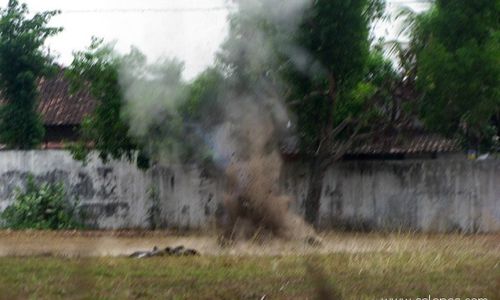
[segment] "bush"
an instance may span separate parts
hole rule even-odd
[[[25,191],[17,190],[14,203],[7,208],[0,216],[3,220],[6,227],[14,229],[72,229],[80,227],[75,217],[76,204],[73,204],[68,201],[66,192],[62,184],[51,184],[47,183],[37,184],[33,178],[28,178],[27,186]]]

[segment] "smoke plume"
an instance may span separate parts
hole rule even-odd
[[[218,145],[225,145],[225,149],[232,149],[231,156],[226,162],[224,169],[226,188],[223,201],[226,209],[226,214],[221,222],[225,231],[225,237],[232,239],[241,237],[246,238],[253,237],[257,233],[270,234],[285,238],[305,238],[315,233],[296,215],[289,208],[292,198],[282,192],[279,184],[283,163],[278,142],[280,128],[283,124],[271,107],[250,96],[243,98],[239,98],[227,106],[227,120],[219,129],[219,138]],[[271,102],[275,109],[280,109],[279,104]]]
[[[216,92],[208,105],[199,105],[198,118],[190,118],[181,112],[184,104],[190,101],[189,84],[182,81],[182,64],[174,60],[165,60],[152,66],[147,64],[146,58],[133,52],[124,61],[121,80],[126,100],[124,115],[130,122],[131,134],[142,141],[152,158],[161,163],[186,160],[186,151],[192,156],[205,159],[208,154],[213,167],[225,182],[225,192],[222,200],[225,212],[218,220],[223,229],[225,238],[250,237],[262,232],[285,238],[306,238],[314,235],[314,231],[297,215],[290,210],[291,197],[283,193],[279,185],[283,163],[279,143],[284,136],[292,134],[293,120],[285,106],[283,96],[288,88],[272,70],[278,59],[275,50],[276,43],[283,44],[283,52],[288,54],[302,69],[311,68],[310,58],[296,45],[284,43],[281,38],[293,33],[310,1],[306,0],[244,0],[238,2],[239,8],[231,18],[232,25],[230,34],[219,52],[216,68],[221,78],[215,88]],[[279,34],[270,38],[263,25],[274,27]]]

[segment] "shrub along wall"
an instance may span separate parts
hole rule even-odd
[[[500,160],[474,162],[457,159],[451,160],[374,161],[352,162],[340,162],[330,169],[325,178],[318,223],[323,228],[365,229],[416,230],[431,232],[445,232],[457,230],[469,232],[489,232],[500,231]],[[78,199],[78,210],[85,216],[85,224],[97,228],[154,228],[163,227],[191,229],[210,229],[215,217],[220,211],[219,200],[223,191],[222,183],[209,177],[204,171],[191,166],[175,166],[156,168],[143,172],[126,162],[115,162],[105,165],[93,157],[86,166],[73,160],[67,151],[1,151],[0,156],[0,211],[11,205],[16,187],[25,185],[31,173],[37,181],[62,182],[71,199]],[[303,202],[307,193],[307,168],[303,164],[290,162],[285,165],[282,187],[297,199],[292,208],[303,213]]]

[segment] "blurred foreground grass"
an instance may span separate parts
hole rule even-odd
[[[0,257],[0,299],[316,299],[322,289],[336,290],[329,295],[340,294],[343,299],[381,299],[387,297],[441,297],[452,298],[481,297],[489,299],[500,299],[500,255],[497,244],[498,236],[491,236],[485,239],[450,235],[437,238],[424,238],[416,235],[413,239],[408,236],[400,236],[406,246],[392,249],[376,247],[371,251],[333,251],[329,253],[314,253],[278,255],[212,255],[197,257],[172,257],[137,260],[125,258],[101,258],[95,257],[69,258],[49,256],[29,257]],[[368,237],[375,243],[388,239],[397,240],[397,236],[386,237],[382,236]],[[358,235],[366,244],[367,236]]]

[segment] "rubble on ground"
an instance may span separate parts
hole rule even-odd
[[[159,249],[156,245],[151,251],[138,251],[133,253],[128,257],[133,258],[148,258],[152,257],[173,256],[198,256],[201,254],[197,250],[188,248],[186,248],[183,245],[175,247],[167,247],[163,249]]]

